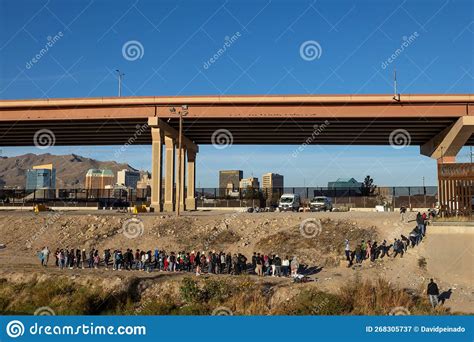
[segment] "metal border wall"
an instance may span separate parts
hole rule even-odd
[[[466,216],[472,216],[473,212],[474,177],[474,163],[452,163],[442,164],[438,164],[438,176],[439,200],[442,214],[446,216],[455,216],[459,215]]]

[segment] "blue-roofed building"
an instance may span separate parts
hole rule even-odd
[[[338,178],[337,180],[332,182],[328,182],[328,189],[335,190],[339,189],[340,190],[360,190],[362,183],[357,181],[353,178]]]

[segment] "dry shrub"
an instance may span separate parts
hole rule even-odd
[[[340,296],[319,291],[315,289],[311,289],[309,290],[305,290],[300,293],[288,301],[273,309],[271,314],[278,315],[340,315],[349,313],[350,309]]]
[[[340,257],[344,252],[344,241],[346,238],[354,242],[364,240],[373,240],[377,238],[376,227],[370,227],[364,228],[359,226],[354,222],[343,220],[334,220],[327,218],[322,218],[320,221],[322,230],[313,237],[309,238],[301,233],[300,226],[296,226],[288,230],[278,232],[260,239],[256,244],[256,248],[265,253],[275,253],[281,255],[298,256],[300,260],[310,264],[315,264],[325,266],[333,266],[339,263],[334,261],[334,257]]]

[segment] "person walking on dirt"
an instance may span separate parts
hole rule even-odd
[[[399,253],[400,255],[400,257],[403,258],[404,251],[403,246],[403,244],[400,239],[396,239],[395,237],[393,247],[395,252],[393,256],[394,259]]]
[[[98,250],[95,250],[94,257],[93,262],[94,260],[94,267],[96,270],[99,266],[100,261],[99,252]]]
[[[84,264],[86,260],[86,251],[87,250],[83,249],[81,255],[81,268],[84,269]]]
[[[93,268],[94,257],[94,253],[95,251],[93,248],[89,253],[88,266],[89,268]]]
[[[405,221],[405,217],[407,209],[405,206],[401,206],[400,209],[400,221],[403,222]]]
[[[239,260],[241,273],[247,273],[247,259],[244,254],[239,254]]]
[[[261,253],[258,253],[255,258],[255,272],[258,276],[262,276],[263,275],[262,268],[262,260],[260,254]]]
[[[208,265],[208,274],[209,274],[213,273],[214,269],[213,264],[213,256],[212,252],[209,252],[208,255],[207,259]]]
[[[281,271],[282,261],[281,259],[277,254],[274,259],[275,271],[274,277],[275,276],[281,277]]]
[[[421,235],[424,235],[424,221],[422,216],[420,212],[418,212],[416,217],[416,221],[418,228],[419,232],[420,230]]]
[[[257,257],[257,253],[255,252],[253,252],[253,255],[251,259],[252,263],[252,271],[253,269],[256,274]]]
[[[357,264],[361,264],[362,262],[362,245],[360,244],[358,244],[355,249],[355,253],[356,261]]]
[[[388,256],[386,257],[390,257],[389,252],[390,246],[387,246],[387,244],[386,240],[383,240],[383,241],[379,248],[380,248],[381,254],[380,258],[382,259],[386,254]]]
[[[364,239],[363,241],[362,239],[361,244],[361,261],[365,259],[367,251],[367,245]]]
[[[234,275],[239,275],[240,273],[239,263],[239,259],[236,253],[235,255],[235,252],[232,258],[233,272]]]
[[[67,267],[68,267],[68,253],[69,247],[67,246],[64,250],[63,248],[64,260],[64,266]]]
[[[225,258],[226,269],[226,273],[229,274],[231,274],[232,262],[232,257],[230,253],[231,252],[228,252]]]
[[[282,272],[284,277],[288,277],[289,273],[289,269],[290,263],[289,258],[287,255],[282,261]]]
[[[345,239],[345,243],[344,241],[345,247],[345,253],[346,259],[349,263],[349,268],[351,265],[351,253],[349,241],[348,239]]]
[[[437,285],[431,277],[430,282],[427,287],[427,293],[429,297],[430,302],[433,308],[434,309],[438,304],[438,302],[439,290]]]
[[[49,260],[49,256],[50,252],[47,246],[45,247],[44,247],[42,251],[43,257],[42,264],[43,266],[47,266]]]
[[[290,265],[291,269],[291,275],[296,278],[299,267],[299,264],[295,255],[291,261]]]
[[[59,265],[59,248],[57,248],[54,255],[55,257],[55,266],[58,267]]]
[[[71,250],[69,252],[69,269],[73,269],[75,264],[75,252],[73,248],[71,248]]]
[[[373,262],[374,262],[378,255],[377,254],[378,248],[377,243],[378,242],[374,241],[371,246],[370,256],[370,260]]]
[[[44,246],[42,249],[37,252],[37,255],[41,263],[41,266],[44,266],[44,253],[43,255]]]
[[[403,243],[403,247],[405,252],[406,252],[409,245],[410,245],[410,241],[407,237],[402,234],[401,235],[401,239]]]
[[[268,255],[264,255],[263,260],[263,267],[264,265],[263,271],[265,276],[266,276],[270,275],[271,271],[270,263],[270,259]]]
[[[370,260],[371,260],[372,244],[371,240],[368,240],[367,244],[366,251],[365,259]]]
[[[79,270],[81,263],[81,250],[77,248],[76,251],[76,266]]]
[[[59,258],[59,266],[61,270],[64,269],[65,265],[65,254],[63,249],[61,249],[59,253],[58,260]]]
[[[422,214],[423,226],[423,235],[426,235],[426,231],[427,221],[428,217],[426,213],[425,212]]]
[[[107,249],[105,250],[104,251],[104,264],[106,269],[108,269],[108,267],[111,255],[110,250],[111,249]]]
[[[220,256],[221,260],[221,272],[219,273],[223,274],[225,273],[225,269],[227,264],[226,261],[226,254],[222,251]]]
[[[201,272],[201,256],[199,250],[194,258],[194,265],[196,272],[196,276],[199,276]],[[192,254],[193,256],[194,252],[194,250]]]

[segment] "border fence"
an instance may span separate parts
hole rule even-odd
[[[215,188],[197,188],[195,192],[198,206],[206,208],[219,207],[274,207],[278,205],[278,201],[282,194],[296,194],[300,196],[302,205],[307,205],[313,197],[322,196],[328,197],[335,208],[373,208],[377,205],[383,205],[389,208],[397,208],[404,206],[411,208],[423,208],[434,207],[438,200],[438,188],[434,186],[426,186],[424,187],[380,187],[372,194],[368,196],[362,195],[360,189],[352,188],[302,187],[291,187],[267,189],[243,189],[231,192],[227,189]],[[0,189],[0,206],[31,206],[37,204],[45,204],[49,206],[80,207],[117,208],[129,207],[133,205],[150,204],[150,189],[44,189],[34,190],[12,189]]]
[[[227,189],[213,188],[200,188],[196,189],[198,207],[265,207],[276,206],[281,195],[286,194],[295,194],[299,195],[303,205],[308,204],[313,197],[322,196],[328,197],[336,208],[344,207],[351,208],[373,208],[377,205],[383,205],[387,207],[396,208],[403,206],[411,208],[422,208],[435,207],[437,200],[437,186],[426,186],[424,187],[384,187],[376,188],[375,192],[368,196],[364,196],[359,189],[355,188],[300,187],[289,187],[273,189],[248,189],[229,193]]]

